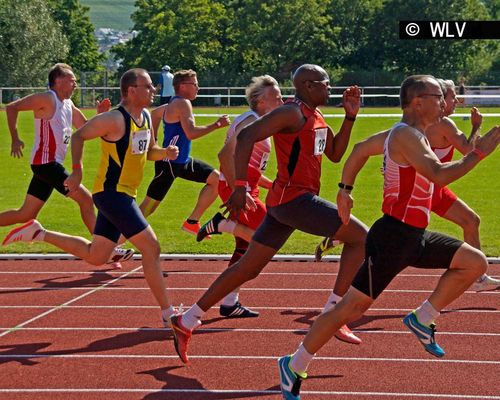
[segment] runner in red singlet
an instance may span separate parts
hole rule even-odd
[[[335,286],[348,288],[363,258],[366,227],[354,217],[344,226],[340,219],[335,205],[319,197],[322,153],[334,162],[339,162],[347,147],[352,127],[360,105],[360,90],[356,87],[350,87],[344,93],[343,104],[346,116],[338,134],[334,136],[332,131],[326,123],[318,107],[327,104],[329,97],[329,77],[324,69],[316,65],[305,64],[298,68],[294,75],[293,83],[296,89],[296,97],[244,128],[238,136],[235,154],[235,189],[225,204],[234,218],[245,211],[248,165],[254,144],[272,135],[278,162],[277,176],[266,200],[267,213],[264,220],[255,233],[248,249],[240,260],[221,274],[202,297],[184,314],[172,317],[176,349],[183,362],[187,362],[187,346],[194,328],[198,327],[203,314],[230,292],[258,275],[296,229],[317,235],[335,237],[345,243],[341,259],[340,271]],[[352,333],[348,332],[353,342],[357,339]],[[328,308],[333,306],[329,301]]]
[[[367,235],[365,259],[348,292],[335,308],[317,318],[302,343],[293,355],[280,358],[278,362],[280,372],[282,393],[287,400],[299,399],[301,381],[307,376],[306,371],[311,360],[341,326],[360,317],[389,284],[394,277],[409,265],[419,268],[446,268],[430,298],[404,318],[403,322],[418,339],[427,351],[437,357],[443,357],[444,351],[435,341],[435,321],[441,310],[457,298],[486,270],[487,260],[482,252],[468,244],[442,234],[426,231],[431,208],[434,183],[443,186],[459,178],[475,167],[481,159],[493,152],[500,140],[500,128],[496,127],[476,141],[474,150],[458,161],[441,163],[432,150],[424,133],[427,128],[440,120],[444,107],[444,97],[440,86],[436,79],[427,75],[410,76],[402,83],[400,95],[403,112],[402,121],[394,126],[385,138],[381,134],[376,136],[384,139],[384,196],[382,208],[384,216],[374,223]],[[353,202],[350,194],[358,174],[368,156],[356,146],[344,166],[337,202],[343,223],[349,223]]]

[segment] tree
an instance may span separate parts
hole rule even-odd
[[[224,6],[219,2],[208,0],[193,0],[189,1],[179,0],[138,0],[136,4],[137,10],[132,16],[135,30],[139,32],[137,36],[126,44],[117,46],[113,51],[122,61],[122,69],[127,69],[133,67],[142,67],[146,69],[159,70],[161,66],[168,63],[173,69],[193,68],[200,73],[216,66],[221,56],[223,49],[221,41],[224,35],[224,20],[226,19]]]
[[[390,0],[385,2],[383,7],[375,15],[371,26],[369,38],[359,49],[357,58],[362,61],[359,65],[366,69],[379,68],[388,71],[400,72],[404,74],[427,73],[442,77],[456,78],[458,73],[465,73],[469,75],[479,74],[491,67],[492,59],[492,46],[499,46],[491,41],[479,40],[399,40],[398,20],[490,20],[489,12],[480,0],[412,0],[408,1]],[[415,16],[418,9],[418,17]]]
[[[56,62],[64,61],[68,53],[68,43],[59,24],[54,21],[45,1],[41,0],[22,1],[10,0],[0,0],[0,53],[3,57],[0,57],[0,85],[19,86],[37,86],[46,84],[48,69]]]
[[[90,20],[89,13],[89,7],[83,6],[79,0],[49,0],[48,3],[55,20],[60,23],[63,32],[67,38],[69,43],[69,52],[65,61],[76,70],[83,71],[94,71],[98,69],[100,64],[104,59],[103,55],[99,53],[97,42],[94,33],[94,27]]]

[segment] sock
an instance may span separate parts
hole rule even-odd
[[[186,328],[190,330],[192,330],[200,325],[201,325],[201,319],[204,314],[204,311],[195,303],[192,307],[187,310],[183,315],[182,313],[182,325]]]
[[[175,310],[174,310],[173,306],[169,306],[169,308],[163,309],[162,310],[162,317],[164,321],[168,321],[169,320],[171,316],[175,314]]]
[[[236,226],[236,222],[231,220],[225,219],[219,222],[217,229],[220,232],[231,233],[231,235],[234,231]]]
[[[307,352],[302,343],[301,343],[297,351],[293,354],[290,362],[290,366],[293,371],[299,375],[303,377],[306,373],[308,366],[314,356],[314,355]]]
[[[196,220],[188,219],[185,221],[189,224],[195,224],[199,222]]]
[[[332,291],[332,292],[329,297],[326,304],[325,305],[323,310],[322,313],[324,313],[328,311],[334,307],[342,298],[342,297],[336,294]]]
[[[440,312],[436,310],[427,299],[420,307],[415,310],[415,313],[419,322],[427,326],[430,326],[440,314]]]
[[[238,289],[228,294],[223,300],[222,305],[227,306],[233,306],[238,302],[239,296]]]

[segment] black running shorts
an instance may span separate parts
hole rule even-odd
[[[373,299],[377,298],[389,284],[393,278],[408,266],[419,268],[432,269],[448,269],[456,252],[464,242],[440,233],[428,231],[408,225],[388,215],[384,216],[375,222],[368,232],[366,246],[365,260],[353,281],[352,286],[359,290]]]
[[[311,193],[305,193],[289,202],[273,207],[268,207],[266,216],[254,235],[253,240],[266,246],[279,250],[284,244],[295,229],[308,233],[324,237],[328,236],[333,237],[342,224],[337,209],[336,205]]]
[[[48,200],[54,188],[55,189],[66,197],[68,192],[64,185],[65,180],[69,177],[69,173],[65,170],[64,166],[56,162],[52,162],[47,164],[35,165],[30,165],[33,172],[33,176],[28,189],[27,193],[39,199],[44,202]]]
[[[180,164],[167,161],[155,161],[155,175],[147,190],[147,196],[157,201],[162,201],[166,195],[176,178],[181,178],[190,181],[205,183],[212,172],[214,168],[208,164],[200,160],[194,159],[190,157],[186,163]]]

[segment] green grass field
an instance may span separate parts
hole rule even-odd
[[[218,235],[207,241],[198,244],[194,238],[180,230],[180,226],[195,204],[201,185],[178,179],[156,213],[150,217],[150,223],[158,235],[163,253],[231,253],[234,239],[228,235]],[[500,187],[500,150],[485,160],[473,171],[449,186],[482,217],[481,229],[483,249],[488,256],[500,256],[500,246],[499,203],[496,198]],[[26,145],[24,159],[10,158],[10,138],[7,128],[5,112],[0,111],[0,127],[4,140],[0,142],[0,176],[3,188],[0,194],[1,209],[20,207],[31,177],[29,159],[33,137],[33,113],[21,113],[18,126],[20,134]],[[369,226],[381,215],[382,177],[380,173],[381,156],[370,160],[358,177],[353,195],[355,200],[354,214]],[[49,229],[89,237],[79,215],[76,204],[55,192],[39,215],[39,220]],[[193,145],[192,155],[217,166],[217,153],[223,142],[226,131],[222,129],[196,141]],[[371,134],[389,127],[399,118],[357,118],[348,153],[354,143]],[[342,164],[332,164],[324,157],[321,196],[329,200],[335,200]],[[312,254],[319,238],[296,231],[280,252],[284,254]],[[84,184],[91,190],[99,153],[99,144],[97,140],[86,143],[84,158]],[[56,248],[49,245],[35,243],[11,245],[0,249],[2,253],[21,252],[59,252]],[[433,214],[430,228],[462,238],[461,229]],[[239,114],[245,108],[196,108],[195,113]],[[149,162],[145,177],[137,200],[142,200],[153,173],[153,163]],[[398,109],[363,109],[361,113],[399,113]],[[484,118],[482,131],[485,132],[497,122],[499,118]],[[470,122],[456,117],[456,122],[461,129],[468,134],[470,130]],[[206,213],[202,222],[210,218],[218,209],[221,202],[217,201]],[[275,159],[272,155],[267,175],[273,179],[276,171]],[[342,119],[330,117],[329,122],[334,130],[338,130]],[[215,118],[197,117],[197,124],[211,123]],[[324,114],[343,113],[339,108],[325,108]],[[0,227],[0,237],[4,238],[10,227]],[[489,108],[481,112],[499,112],[499,109]],[[67,157],[66,165],[71,165],[71,158]],[[94,112],[86,111],[89,116]]]
[[[96,29],[97,28],[110,28],[122,31],[128,31],[132,28],[133,24],[130,18],[131,14],[135,11],[135,5],[134,7],[135,0],[109,0],[105,1],[95,0],[82,0],[81,3],[86,6],[90,7],[90,18]]]

